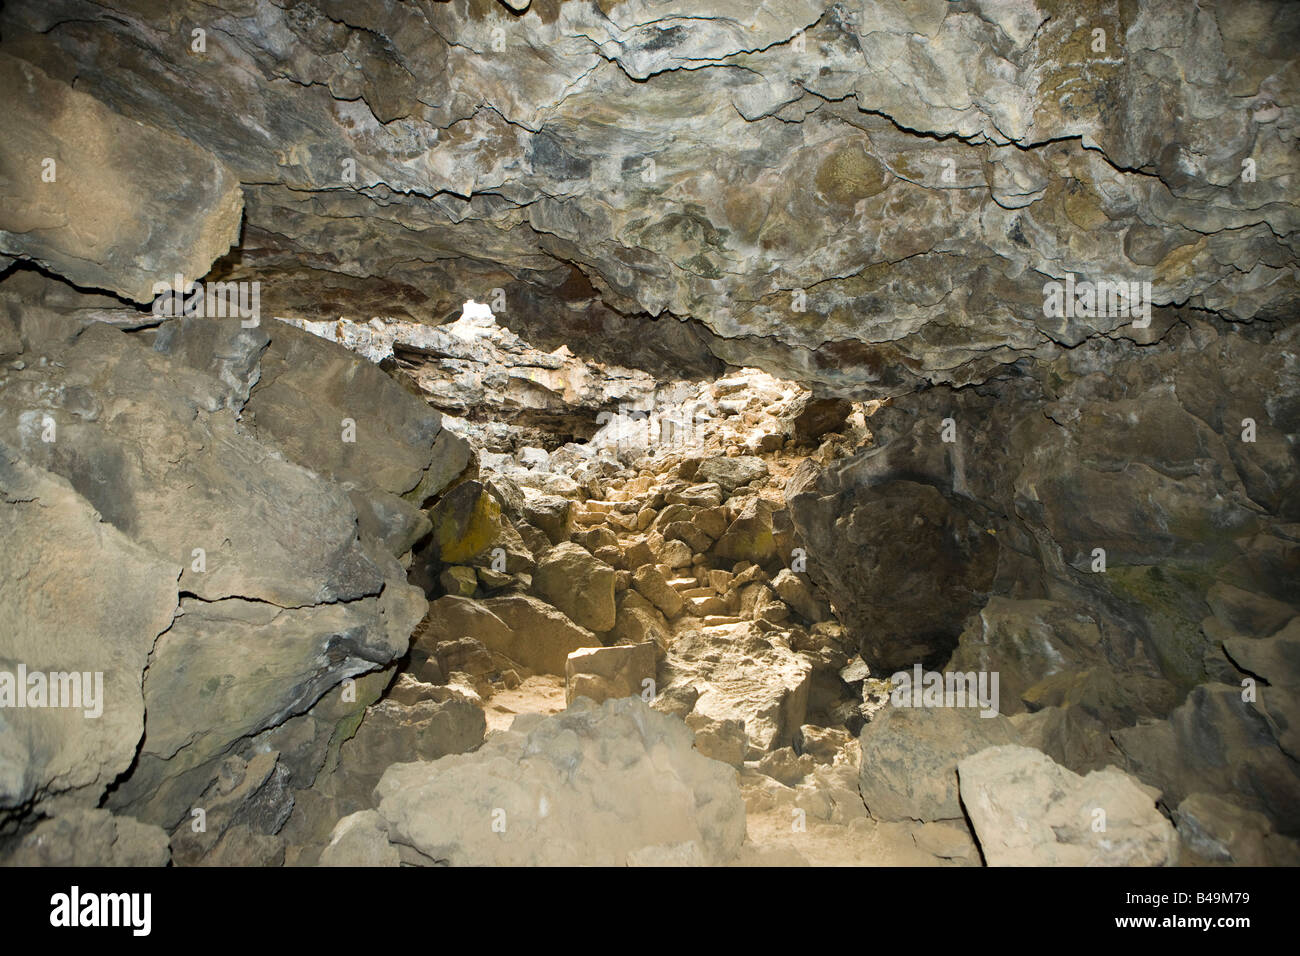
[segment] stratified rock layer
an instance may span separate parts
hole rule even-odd
[[[1026,3],[871,0],[854,6],[799,0],[757,6],[736,0],[686,5],[633,0],[612,5],[538,3],[513,16],[491,0],[456,0],[423,7],[378,3],[193,11],[180,19],[145,5],[56,2],[9,4],[0,25],[6,48],[126,117],[168,129],[220,158],[247,187],[247,227],[231,276],[279,275],[263,301],[270,311],[318,320],[317,305],[365,321],[377,313],[440,320],[471,296],[533,331],[553,312],[577,349],[588,335],[602,355],[631,328],[608,312],[689,317],[706,328],[685,339],[654,331],[660,349],[631,348],[649,359],[689,355],[692,338],[734,365],[762,364],[789,377],[898,395],[926,382],[976,383],[1025,357],[1049,358],[1082,341],[1132,326],[1132,316],[1047,314],[1043,285],[1053,279],[1151,283],[1150,305],[1184,304],[1244,320],[1283,317],[1295,309],[1296,44],[1300,15],[1289,3]],[[205,30],[205,50],[193,50],[192,29]]]

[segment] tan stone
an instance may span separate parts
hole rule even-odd
[[[674,618],[681,614],[683,607],[683,597],[670,584],[658,570],[651,566],[644,566],[637,569],[632,576],[633,586],[668,618]]]
[[[569,653],[566,664],[566,702],[570,703],[578,697],[586,697],[598,704],[608,699],[641,695],[648,681],[654,684],[657,653],[654,641],[639,644],[584,648]]]

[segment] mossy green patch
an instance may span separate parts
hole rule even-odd
[[[325,759],[321,768],[326,772],[332,771],[337,765],[339,750],[344,742],[354,736],[360,726],[365,714],[367,704],[358,702],[355,710],[350,712],[337,722],[328,744]]]
[[[1200,623],[1210,612],[1204,597],[1213,581],[1212,575],[1206,571],[1162,568],[1157,566],[1112,567],[1099,576],[1116,596],[1137,608],[1150,636],[1157,663],[1163,675],[1184,692],[1208,679],[1204,657],[1212,646],[1201,630]]]
[[[481,492],[466,516],[443,512],[438,515],[434,530],[435,539],[438,545],[440,559],[446,564],[465,564],[488,548],[498,535],[501,517],[501,507],[489,493]]]

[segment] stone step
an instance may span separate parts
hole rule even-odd
[[[716,595],[712,595],[705,597],[699,597],[687,598],[685,607],[688,613],[693,616],[702,618],[707,616],[724,614],[728,609],[724,601]]]

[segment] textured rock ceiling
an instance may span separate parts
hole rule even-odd
[[[142,125],[132,146],[147,184],[156,151],[182,138],[219,159],[244,186],[243,236],[218,273],[263,279],[263,309],[298,316],[394,314],[439,322],[466,298],[506,289],[505,322],[562,327],[568,336],[629,333],[621,314],[701,323],[674,346],[865,394],[898,394],[925,382],[971,383],[1029,355],[1043,360],[1094,335],[1157,339],[1184,309],[1210,310],[1229,320],[1270,320],[1294,314],[1296,302],[1296,139],[1300,5],[1257,2],[1029,2],[1025,0],[920,0],[844,3],[751,0],[534,2],[521,14],[494,0],[176,3],[48,1],[10,4],[0,16],[4,50]],[[1150,282],[1157,311],[1150,330],[1131,329],[1127,317],[1045,318],[1042,284],[1070,273],[1082,278]],[[10,219],[3,251],[59,270]],[[78,274],[78,283],[123,292],[111,258],[101,255],[102,281]],[[7,175],[10,201],[24,189]]]

